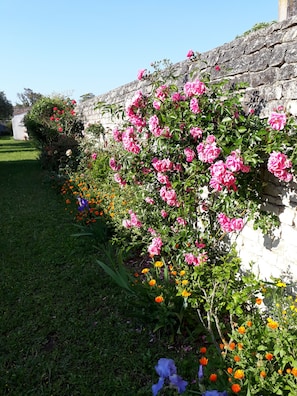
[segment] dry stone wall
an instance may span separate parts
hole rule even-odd
[[[266,28],[253,32],[246,36],[241,37],[200,55],[206,62],[207,67],[201,68],[201,72],[207,69],[211,74],[213,79],[218,78],[218,73],[214,71],[214,66],[219,65],[221,69],[219,78],[228,78],[230,83],[245,82],[249,85],[245,92],[244,103],[247,108],[252,108],[261,116],[266,117],[271,110],[281,105],[293,114],[297,116],[297,15],[289,19],[273,24]],[[283,272],[290,272],[297,280],[297,182],[292,183],[289,188],[269,175],[265,188],[266,208],[278,215],[282,224],[273,237],[263,236],[260,232],[253,230],[252,224],[246,225],[236,241],[244,266],[248,266],[251,261],[255,263],[253,268],[268,280],[271,276],[278,276]],[[143,89],[145,82],[134,81],[112,91],[80,104],[78,110],[86,124],[91,123],[101,122],[107,130],[111,130],[115,125],[108,115],[104,115],[98,110],[94,110],[95,105],[99,102],[124,105],[134,94],[138,90]],[[186,60],[175,65],[183,82],[188,80],[194,64]]]

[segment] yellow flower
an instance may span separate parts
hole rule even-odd
[[[239,369],[235,371],[234,374],[234,378],[237,379],[243,379],[244,377],[244,371],[240,369]]]
[[[240,326],[238,329],[238,331],[241,335],[245,334],[246,330],[244,326]]]
[[[187,297],[191,295],[191,293],[185,290],[183,290],[182,295],[183,297]]]
[[[141,272],[143,273],[141,274],[145,274],[149,272],[149,268],[145,268],[144,269],[143,268]]]
[[[186,272],[185,270],[181,270],[179,274],[181,275],[179,276],[184,276]]]
[[[153,287],[154,286],[156,285],[156,280],[155,279],[151,279],[148,283],[149,283],[149,285]]]
[[[154,264],[155,267],[159,268],[163,266],[165,264],[161,261],[156,261]]]
[[[186,280],[182,280],[182,285],[186,285],[190,282],[189,281],[185,279]]]
[[[280,282],[277,282],[276,286],[279,287],[286,287],[286,284],[284,282],[278,281]]]
[[[278,323],[269,318],[266,320],[268,321],[267,326],[272,329],[277,329],[279,325],[278,324]]]

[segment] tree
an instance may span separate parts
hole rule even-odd
[[[21,107],[21,108],[25,107],[29,107],[33,106],[36,102],[42,98],[43,96],[42,94],[33,92],[34,91],[28,88],[24,88],[24,93],[18,93],[17,96],[21,103],[17,103],[16,106],[17,107]]]
[[[13,115],[13,106],[12,106],[11,102],[8,101],[4,92],[2,91],[0,91],[0,120],[6,121],[7,120]]]

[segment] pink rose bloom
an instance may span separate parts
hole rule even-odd
[[[173,169],[178,172],[181,172],[182,170],[182,165],[180,163],[176,163],[176,165],[175,163]]]
[[[218,216],[218,221],[220,225],[223,232],[227,232],[227,233],[235,231],[241,231],[244,225],[243,219],[241,218],[237,218],[231,219],[223,213],[220,213]]]
[[[215,143],[216,141],[216,137],[213,135],[208,135],[206,139],[206,143],[209,144]]]
[[[163,245],[162,239],[159,237],[155,237],[155,239],[154,237],[150,246],[149,244],[148,250],[149,254],[153,255],[152,256],[156,255],[160,255],[162,245]]]
[[[195,260],[195,256],[191,253],[186,253],[184,256],[185,260],[187,264],[191,265],[193,264]]]
[[[144,75],[145,76],[147,69],[141,69],[138,71],[137,78],[139,80],[143,79]]]
[[[179,205],[178,200],[177,202],[177,197],[176,193],[174,189],[167,189],[164,185],[160,190],[160,195],[163,200],[170,206],[174,206],[178,207]]]
[[[152,160],[152,164],[155,170],[159,172],[164,172],[172,170],[173,166],[173,163],[168,158],[162,160],[155,158]]]
[[[193,112],[191,113],[198,114],[200,112],[199,105],[197,98],[192,98],[190,102],[190,110]]]
[[[121,169],[121,165],[118,165],[115,159],[116,158],[111,157],[113,158],[110,158],[109,163],[110,168],[114,171],[119,171]]]
[[[190,133],[195,140],[197,140],[197,139],[202,137],[203,131],[198,127],[193,127],[190,129]]]
[[[129,228],[133,227],[132,226],[131,221],[126,219],[124,219],[122,223],[123,227],[128,229]]]
[[[230,218],[225,215],[224,213],[220,213],[218,216],[218,221],[220,225],[223,232],[228,232],[226,233],[232,232],[233,228],[232,230],[231,222]]]
[[[149,126],[149,129],[151,132],[158,128],[159,128],[159,120],[157,116],[156,115],[152,115],[154,116],[151,116],[148,122]]]
[[[168,87],[167,85],[163,85],[159,87],[156,90],[155,94],[158,99],[163,102],[168,96]]]
[[[187,82],[184,86],[184,92],[187,97],[191,97],[195,95],[201,95],[206,92],[206,87],[204,83],[199,80],[195,80],[194,82]]]
[[[207,163],[213,163],[216,158],[220,155],[221,151],[221,149],[220,148],[216,146],[216,143],[208,144],[200,143],[197,147],[198,156],[201,161]]]
[[[161,212],[160,212],[162,217],[165,218],[168,216],[168,212],[164,211],[166,210],[161,210]]]
[[[157,177],[158,181],[162,184],[165,184],[167,188],[170,188],[171,187],[171,183],[167,175],[165,175],[160,172],[157,173]]]
[[[114,178],[115,182],[119,183],[122,187],[126,185],[127,183],[117,172],[114,176]]]
[[[200,249],[203,248],[205,248],[206,244],[202,242],[202,239],[200,242],[196,240],[195,242],[195,246]]]
[[[153,107],[157,110],[159,110],[161,106],[161,105],[160,101],[154,101],[153,103]]]
[[[293,178],[292,174],[288,171],[292,166],[292,162],[288,159],[286,155],[280,152],[273,151],[270,155],[267,166],[268,167],[268,171],[272,173],[276,177],[281,180],[286,182],[290,182]]]
[[[149,227],[148,230],[149,233],[154,236],[156,235],[156,232],[153,228]]]
[[[145,202],[151,205],[153,205],[155,203],[154,199],[150,198],[151,197],[146,197],[145,200]]]
[[[192,162],[195,157],[195,152],[190,148],[185,148],[184,151],[184,153],[186,157],[186,161],[188,162]]]
[[[129,210],[131,225],[137,228],[139,228],[143,225],[142,224],[139,220],[136,214],[131,210]]]
[[[180,217],[179,216],[176,220],[179,225],[185,226],[187,223],[188,222],[184,219]]]
[[[116,129],[115,128],[112,132],[114,140],[118,142],[121,142],[122,140],[122,133]]]
[[[286,123],[286,115],[287,114],[283,113],[272,112],[269,117],[268,119],[268,123],[269,123],[272,129],[277,130],[281,130],[285,127]]]
[[[176,92],[172,94],[171,98],[173,102],[177,102],[182,101],[186,98],[178,92]]]
[[[188,57],[186,58],[190,58],[194,56],[194,51],[193,50],[189,50],[186,56]]]
[[[233,218],[235,219],[231,219],[231,227],[233,231],[241,231],[243,229],[244,223],[242,218]]]

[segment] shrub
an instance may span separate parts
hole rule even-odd
[[[79,146],[79,139],[82,138],[83,126],[82,122],[76,117],[74,107],[76,102],[68,98],[56,97],[51,98],[45,97],[35,103],[27,114],[24,119],[24,123],[29,133],[37,144],[41,151],[40,159],[43,167],[56,172],[69,169],[75,170],[78,164],[80,151]]]

